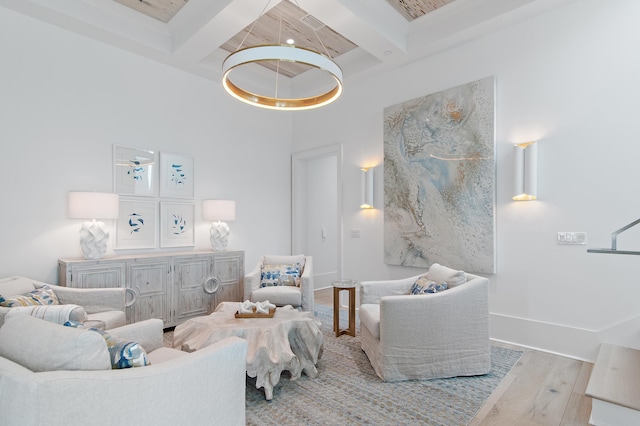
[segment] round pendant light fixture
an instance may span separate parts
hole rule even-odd
[[[314,28],[315,34],[320,44],[324,48],[326,55],[307,48],[297,47],[292,40],[287,40],[287,44],[269,44],[241,48],[245,40],[252,30],[253,25],[248,31],[238,49],[226,57],[222,65],[222,83],[225,90],[233,97],[248,104],[259,107],[276,110],[306,110],[325,106],[336,100],[341,94],[343,90],[343,76],[341,68],[331,59],[327,50]],[[280,76],[279,68],[280,62],[295,63],[324,72],[331,82],[331,88],[325,92],[326,86],[316,94],[304,97],[280,97],[278,93],[278,80]],[[267,63],[268,62],[276,62],[275,70],[276,74],[275,86],[272,94],[260,94],[242,87],[241,83],[232,79],[235,70],[253,64]],[[271,0],[269,0],[259,17],[263,14]],[[282,27],[282,15],[280,15],[280,32]]]
[[[264,45],[241,49],[229,55],[223,63],[223,77],[222,82],[225,89],[231,96],[245,103],[263,108],[281,110],[303,110],[321,107],[334,101],[341,95],[343,87],[342,80],[342,71],[338,65],[326,56],[308,49],[285,45]],[[304,64],[327,72],[335,81],[335,85],[331,90],[314,96],[297,98],[280,98],[277,94],[277,88],[274,96],[261,95],[243,89],[231,81],[230,76],[233,70],[243,65],[262,62],[260,61],[286,61]]]

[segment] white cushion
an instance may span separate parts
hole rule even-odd
[[[302,305],[302,294],[299,287],[293,286],[274,286],[270,287],[264,287],[254,290],[251,294],[251,302],[261,302],[267,300],[276,305],[279,306],[291,305],[296,307]]]
[[[159,348],[152,352],[148,354],[148,359],[151,365],[155,365],[159,363],[169,361],[189,354],[180,350],[164,347],[163,348]]]
[[[105,331],[113,328],[120,327],[126,325],[126,315],[124,311],[106,311],[96,313],[88,314],[87,319],[90,320],[97,320],[105,322]]]
[[[0,355],[21,365],[35,372],[65,370],[111,370],[111,362],[106,342],[101,335],[95,332],[66,327],[26,315],[15,315],[5,318],[4,324],[0,329]]]
[[[426,276],[429,280],[435,281],[439,283],[446,282],[449,288],[451,288],[466,282],[466,277],[465,272],[460,270],[456,270],[443,266],[437,263],[431,265]]]
[[[302,269],[304,269],[305,261],[305,257],[304,253],[299,255],[290,255],[292,256],[284,255],[265,255],[263,259],[263,264],[292,264],[299,263]]]
[[[24,277],[18,276],[13,276],[0,280],[0,294],[4,297],[18,295],[28,292],[33,291],[37,286],[33,283],[42,284],[41,282],[29,279]]]
[[[360,308],[359,314],[361,326],[365,326],[372,336],[377,339],[380,339],[380,304],[362,304]]]

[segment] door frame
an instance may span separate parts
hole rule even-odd
[[[300,195],[304,189],[300,183],[302,181],[306,182],[306,179],[302,180],[298,176],[303,176],[306,171],[306,165],[309,160],[332,156],[336,156],[336,198],[336,223],[338,235],[336,239],[337,273],[337,278],[342,278],[343,260],[343,224],[342,211],[343,205],[342,201],[343,197],[342,188],[343,148],[342,144],[335,144],[297,152],[292,154],[292,192],[291,215],[292,219],[291,238],[292,254],[302,253],[302,235],[305,230],[301,229],[303,223],[302,216],[304,213],[304,206],[300,204],[306,199]]]

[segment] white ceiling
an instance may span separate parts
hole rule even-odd
[[[142,56],[150,58],[212,80],[220,80],[222,63],[228,52],[220,48],[259,17],[266,4],[267,0],[175,0],[185,3],[167,23],[151,17],[115,0],[0,0],[0,5],[40,20]],[[557,7],[574,0],[455,0],[410,22],[385,0],[296,0],[299,6],[314,17],[358,46],[334,59],[343,70],[346,85],[349,79],[383,71],[409,63],[504,26]],[[276,6],[281,0],[271,0],[268,9]],[[305,78],[303,73],[294,79]]]

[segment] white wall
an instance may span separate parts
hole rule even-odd
[[[589,247],[608,247],[610,232],[640,217],[638,156],[640,152],[637,128],[640,63],[638,54],[640,3],[635,0],[578,0],[554,11],[508,26],[415,63],[374,78],[347,80],[343,98],[316,113],[296,116],[294,123],[294,150],[298,151],[328,144],[344,143],[344,276],[361,280],[395,278],[421,273],[421,269],[384,265],[383,250],[382,166],[376,167],[376,212],[359,212],[359,167],[383,163],[383,111],[385,107],[492,75],[497,79],[497,273],[490,276],[491,337],[592,360],[599,342],[616,334],[608,328],[640,316],[639,257],[587,254],[585,246],[558,246],[555,239],[558,231],[587,231]],[[539,202],[511,202],[511,156],[513,143],[539,140]],[[640,250],[639,230],[620,239],[619,249]],[[637,327],[626,336],[640,346],[639,332]],[[350,239],[350,229],[361,229],[361,239]]]
[[[197,77],[0,8],[0,152],[3,174],[0,215],[3,231],[0,246],[0,277],[15,274],[55,283],[57,279],[57,258],[81,256],[78,232],[82,221],[67,219],[66,200],[68,190],[112,191],[112,144],[140,147],[195,156],[196,249],[209,249],[209,225],[201,219],[201,200],[209,198],[229,198],[237,201],[236,220],[228,223],[231,229],[229,249],[245,250],[246,269],[252,268],[262,253],[290,253],[290,192],[291,114],[253,109],[228,97],[219,83]],[[111,239],[107,255],[115,255],[112,247],[115,231],[111,220]]]

